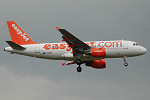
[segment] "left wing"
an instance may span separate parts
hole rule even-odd
[[[91,47],[82,41],[80,40],[76,37],[64,29],[59,29],[61,28],[56,27],[58,32],[58,30],[59,30],[63,36],[62,35],[63,40],[61,41],[66,41],[69,46],[73,49],[73,52],[71,52],[75,54],[77,52],[84,52],[90,49]]]

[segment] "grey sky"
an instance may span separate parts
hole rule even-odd
[[[1,32],[0,41],[0,100],[47,100],[52,99],[57,100],[61,99],[62,100],[109,100],[149,100],[150,88],[150,68],[149,64],[150,56],[149,50],[150,50],[149,42],[150,36],[150,1],[148,0],[0,0],[0,34]],[[82,73],[77,73],[76,70],[77,65],[73,65],[65,67],[61,67],[61,61],[57,61],[38,59],[17,55],[11,55],[8,53],[3,51],[3,48],[7,46],[6,40],[11,40],[7,26],[6,21],[8,20],[12,20],[16,21],[33,40],[39,43],[44,42],[57,42],[61,41],[61,34],[55,30],[55,26],[61,27],[66,29],[79,38],[84,41],[93,40],[111,40],[122,39],[132,40],[137,42],[148,49],[148,52],[144,55],[137,57],[127,59],[129,64],[128,68],[123,66],[123,59],[107,59],[107,68],[102,70],[94,69],[82,65],[83,69]]]

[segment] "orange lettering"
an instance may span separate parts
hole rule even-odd
[[[73,48],[69,47],[69,46],[68,44],[68,48],[67,46],[66,51],[69,51]]]
[[[65,44],[60,44],[60,49],[65,49],[66,48]]]
[[[114,47],[114,43],[116,42],[112,42],[113,47]]]
[[[122,42],[121,41],[117,41],[120,42],[121,48],[122,46]]]
[[[103,43],[105,42],[99,42],[98,47],[104,47],[104,45],[101,46],[101,43],[105,44]]]
[[[121,48],[122,46],[122,42],[120,41],[115,41],[117,47],[119,47],[119,43]]]
[[[58,44],[52,44],[52,49],[59,49],[59,48]]]
[[[45,46],[44,44],[44,48],[47,50],[48,50],[52,47],[51,46],[50,44],[46,44]]]
[[[90,42],[91,47],[97,47],[93,44],[95,44],[95,42]]]
[[[88,45],[89,45],[89,43],[85,43]]]
[[[111,47],[111,42],[105,42],[105,46],[107,47]]]

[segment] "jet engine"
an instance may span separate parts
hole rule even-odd
[[[96,60],[90,61],[85,63],[86,66],[91,66],[92,68],[101,69],[106,68],[106,60],[104,59],[99,59],[101,60]]]
[[[90,48],[92,49],[84,54],[87,55],[92,55],[94,57],[105,57],[106,56],[106,52],[105,48]]]

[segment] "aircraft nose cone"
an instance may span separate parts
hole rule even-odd
[[[147,51],[147,49],[143,47],[141,49],[141,54],[145,54]]]
[[[143,50],[144,55],[147,51],[147,49],[145,47]]]

